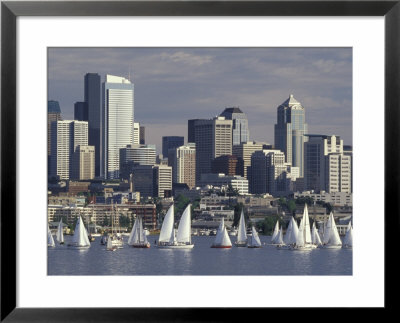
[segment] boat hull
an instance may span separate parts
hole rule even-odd
[[[342,247],[342,245],[322,245],[321,248],[324,249],[341,249]]]
[[[348,245],[343,245],[342,248],[347,249],[352,249],[352,246]]]
[[[145,244],[141,243],[143,244],[132,244],[131,247],[136,248],[150,248],[150,243]]]
[[[190,244],[192,245],[157,245],[158,248],[167,249],[192,249],[194,246],[194,244]]]
[[[240,243],[235,243],[235,246],[238,247],[246,247],[247,246],[247,242],[238,242]]]

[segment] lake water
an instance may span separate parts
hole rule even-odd
[[[159,237],[149,235],[148,239],[152,246],[148,249],[132,248],[126,244],[128,237],[124,237],[124,248],[111,252],[106,250],[105,246],[100,244],[100,237],[96,237],[90,248],[83,250],[72,249],[66,246],[71,240],[72,236],[65,236],[65,245],[58,245],[48,248],[48,275],[352,275],[352,249],[316,249],[309,251],[301,251],[279,250],[274,246],[266,245],[261,248],[240,248],[233,246],[229,249],[210,248],[215,238],[214,236],[195,236],[191,238],[195,245],[193,249],[158,249],[153,242]],[[260,242],[268,244],[270,240],[270,236],[260,236]],[[236,237],[231,237],[232,243],[236,240]]]

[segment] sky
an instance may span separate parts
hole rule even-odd
[[[247,115],[250,133],[250,140],[274,143],[274,126],[277,120],[277,107],[292,94],[304,107],[309,133],[340,136],[346,145],[352,145],[352,49],[333,47],[317,48],[219,47],[215,48],[201,47],[182,48],[176,47],[145,47],[141,48],[48,48],[48,99],[59,101],[63,119],[68,120],[73,119],[74,102],[84,100],[84,74],[89,73],[98,73],[103,83],[106,74],[129,78],[134,85],[134,115],[135,121],[146,127],[146,143],[157,145],[157,153],[161,153],[162,136],[184,136],[187,141],[187,120],[199,118],[209,119],[218,115],[227,107],[239,107]]]

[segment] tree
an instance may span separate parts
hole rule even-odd
[[[267,235],[271,235],[273,231],[277,221],[279,221],[279,217],[277,216],[267,216],[269,217],[265,217],[263,221],[257,223],[257,228],[262,230],[263,234]]]

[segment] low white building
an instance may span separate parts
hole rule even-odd
[[[304,191],[302,192],[298,192],[294,193],[294,197],[295,199],[301,197],[309,197],[313,198],[314,201],[321,201],[327,203],[329,203],[334,206],[352,206],[352,193],[340,192],[333,192],[329,193],[324,191],[320,191],[319,193],[315,193],[314,191]]]

